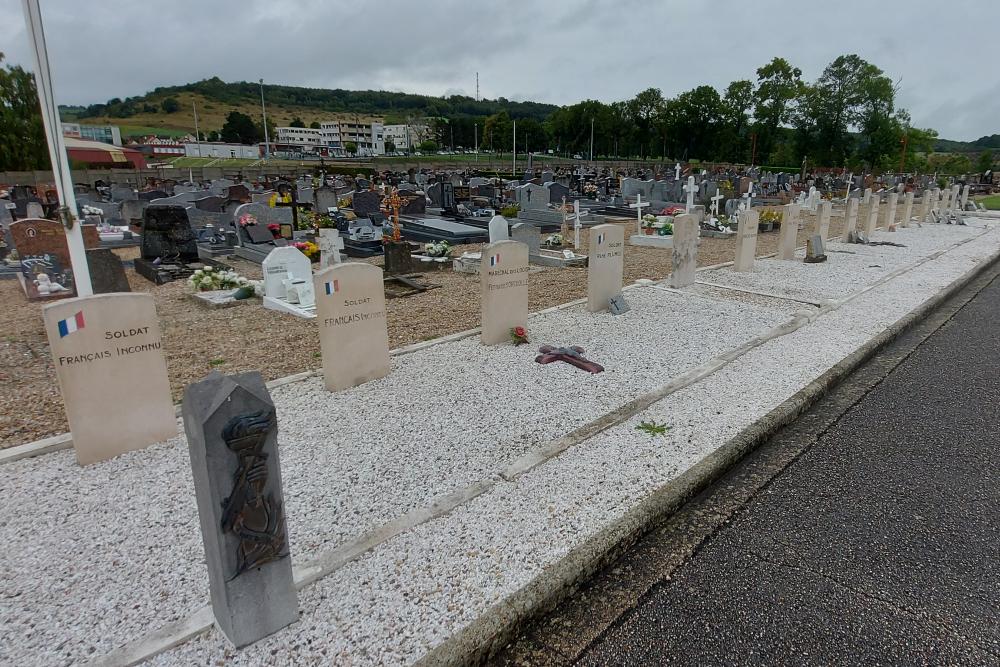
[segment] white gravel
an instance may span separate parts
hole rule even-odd
[[[300,592],[301,621],[274,636],[242,651],[231,651],[215,630],[154,660],[160,664],[301,664],[305,662],[379,664],[410,663],[537,575],[573,548],[829,367],[1000,247],[995,231],[874,290],[813,324],[758,348],[707,379],[661,401],[641,416],[579,445],[511,483],[498,481],[494,489],[443,517],[402,534]],[[591,315],[576,307],[531,319],[532,346],[482,349],[474,338],[394,358],[391,376],[343,394],[327,394],[317,378],[274,390],[279,412],[279,437],[293,557],[298,565],[360,533],[477,480],[495,478],[500,468],[539,443],[555,438],[786,319],[800,304],[772,300],[769,306],[647,289],[626,292],[634,310],[626,316]],[[65,664],[106,652],[201,606],[207,598],[207,582],[185,444],[181,438],[95,466],[77,468],[70,451],[5,465],[0,492],[17,511],[1,518],[3,581],[0,585],[0,664]],[[964,228],[925,226],[937,241],[915,240],[913,254],[887,255],[878,272],[855,274],[854,289],[967,236]],[[562,364],[541,367],[530,360],[542,342],[579,345],[609,370],[593,377]],[[810,266],[788,262],[801,294],[830,296]],[[651,438],[633,429],[638,420],[651,418],[674,425],[667,438]]]
[[[872,240],[900,243],[907,247],[881,246],[868,246],[835,242],[827,244],[828,261],[822,263],[805,265],[801,262],[805,252],[799,250],[796,261],[785,261],[774,259],[756,259],[753,271],[742,273],[726,268],[700,273],[698,280],[748,290],[775,294],[792,298],[817,301],[842,298],[862,287],[875,281],[890,270],[915,263],[945,246],[974,236],[983,232],[981,228],[938,225],[925,225],[921,228],[902,228],[893,233],[882,231],[875,232]]]

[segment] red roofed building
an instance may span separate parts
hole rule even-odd
[[[70,161],[85,164],[89,167],[106,168],[130,168],[141,169],[146,168],[145,158],[140,152],[130,148],[117,146],[100,142],[70,137],[63,137]]]

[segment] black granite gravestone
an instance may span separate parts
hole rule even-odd
[[[121,259],[109,248],[94,248],[86,250],[87,260],[94,294],[102,294],[120,292],[130,292],[131,290]]]

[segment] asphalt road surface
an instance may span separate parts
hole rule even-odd
[[[546,618],[539,620],[493,661],[505,665],[920,665],[925,664],[1000,665],[1000,280],[995,267],[873,358],[817,404],[596,576]]]

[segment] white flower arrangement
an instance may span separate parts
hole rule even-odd
[[[103,216],[104,211],[100,208],[94,207],[87,205],[83,205],[81,211],[84,216]]]
[[[252,286],[256,289],[255,282],[259,282],[263,285],[263,281],[251,281],[232,270],[220,270],[213,267],[207,267],[195,271],[188,281],[189,286],[198,291],[233,289]]]
[[[424,249],[425,254],[430,257],[445,257],[449,254],[451,247],[447,241],[443,240],[425,244]]]
[[[552,247],[557,247],[563,245],[564,241],[563,235],[559,233],[555,233],[548,236],[545,241],[544,245]]]
[[[653,223],[657,222],[657,219],[655,215],[650,214],[646,214],[642,216],[642,220],[645,222],[649,223]]]

